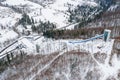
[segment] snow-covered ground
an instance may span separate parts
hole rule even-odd
[[[73,44],[68,42],[75,41],[80,41],[80,39],[72,40],[68,39],[70,40],[55,40],[42,37],[38,38],[40,39],[33,41],[35,40],[31,41],[30,39],[26,38],[22,38],[19,40],[19,44],[21,43],[25,45],[26,47],[23,49],[21,50],[25,50],[25,53],[26,51],[29,55],[33,54],[31,55],[46,55],[46,56],[56,52],[60,53],[50,61],[49,62],[48,64],[44,65],[44,67],[40,68],[36,73],[32,73],[34,74],[30,77],[26,77],[26,79],[33,80],[34,80],[35,77],[41,73],[41,72],[50,67],[50,65],[54,63],[57,58],[58,60],[58,57],[66,53],[66,52],[73,51],[77,52],[78,51],[87,53],[93,60],[96,64],[97,65],[96,68],[100,74],[100,79],[97,80],[106,80],[109,76],[113,76],[117,75],[120,68],[119,66],[120,66],[119,64],[120,62],[117,58],[116,54],[115,53],[112,57],[111,54],[114,42],[114,40],[112,39],[107,42],[105,42],[101,39],[94,39],[96,40],[80,43],[75,43]],[[107,56],[105,58],[104,56],[97,59],[98,58],[94,55],[103,55]],[[32,67],[33,70],[35,67],[36,66],[40,65],[39,61],[38,63],[34,65],[34,67]],[[39,52],[36,52],[36,46],[35,48],[36,45],[40,47],[37,47],[39,50]],[[99,61],[99,59],[105,61],[103,62]],[[4,80],[4,79],[3,75],[2,78],[0,75],[0,77]],[[30,50],[32,49],[33,49],[31,53]],[[84,55],[83,59],[85,57]],[[84,63],[84,62],[85,61],[81,62]],[[84,74],[82,75],[87,75],[85,74]],[[33,45],[34,47],[32,47]],[[111,62],[111,66],[110,64]],[[22,79],[21,77],[20,79]]]
[[[13,27],[18,20],[21,16],[22,15],[17,13],[11,9],[7,7],[0,6],[0,30],[5,28],[9,28]]]
[[[108,52],[106,53],[112,53],[107,51],[110,51],[112,50],[112,45],[109,44],[111,44],[111,41],[113,45],[113,40],[112,40],[108,42],[107,43],[100,39],[92,41],[85,42],[81,43],[75,43],[73,44],[68,42],[71,41],[75,41],[73,40],[59,40],[45,39],[42,37],[42,38],[37,40],[36,42],[35,40],[35,44],[39,45],[40,47],[40,52],[44,54],[54,53],[55,52],[63,50],[62,49],[67,47],[68,51],[74,50],[78,50],[79,49],[83,51],[86,51],[93,54],[99,52],[104,53]],[[79,38],[78,41],[80,41]],[[98,48],[101,47],[100,49]]]
[[[8,40],[15,39],[18,37],[18,34],[12,30],[0,30],[0,43],[3,43]]]
[[[81,43],[77,43],[73,44],[69,43],[69,40],[60,40],[50,41],[50,40],[46,42],[46,41],[39,44],[43,46],[40,47],[40,52],[44,52],[41,54],[46,54],[47,52],[47,55],[50,51],[50,53],[60,51],[64,49],[67,49],[69,51],[75,50],[75,51],[79,50],[77,51],[88,52],[90,54],[91,54],[92,57],[95,61],[100,69],[100,73],[101,72],[103,77],[101,77],[101,80],[106,80],[109,76],[116,75],[118,70],[120,69],[120,68],[118,64],[119,62],[120,64],[120,61],[117,60],[117,56],[115,54],[114,56],[114,60],[113,58],[114,63],[113,64],[115,65],[111,66],[110,67],[109,62],[111,54],[112,49],[114,42],[114,40],[110,40],[109,42],[104,42],[103,40],[99,39],[98,40],[90,41]],[[96,60],[93,56],[98,53],[104,53],[108,56],[107,57],[104,64],[101,63]],[[79,39],[78,41],[80,41]]]
[[[99,5],[93,1],[85,0],[86,1],[82,0],[56,0],[52,2],[54,3],[50,4],[49,4],[44,7],[40,4],[36,3],[26,0],[7,0],[1,3],[4,5],[13,6],[16,8],[18,8],[23,11],[27,12],[29,16],[34,18],[35,21],[39,22],[40,20],[45,21],[49,21],[57,25],[57,28],[60,28],[69,24],[71,24],[68,21],[68,19],[70,14],[68,12],[69,7],[70,9],[74,9],[74,8],[78,6],[76,5],[82,5],[86,4],[92,6],[90,7],[97,6]]]
[[[37,43],[40,47],[40,53],[46,55],[44,54],[48,54],[63,50],[64,49],[68,50],[66,51],[70,51],[74,50],[77,51],[88,52],[90,54],[97,64],[99,69],[100,69],[100,72],[102,76],[100,80],[105,80],[110,76],[117,75],[118,71],[120,68],[118,64],[119,63],[120,63],[119,59],[118,61],[117,58],[116,53],[113,57],[112,61],[113,65],[111,67],[109,63],[111,54],[113,48],[114,40],[111,40],[107,42],[104,42],[104,41],[100,39],[92,41],[85,42],[81,43],[78,43],[72,44],[68,42],[73,40],[51,40],[49,39],[47,40],[43,38],[40,39],[35,42],[37,42],[36,45]],[[98,53],[105,53],[107,56],[104,63],[100,63],[97,59],[94,58],[94,55]],[[80,41],[79,39],[78,41]]]
[[[106,42],[101,39],[96,39],[92,41],[90,41],[79,43],[70,43],[73,41],[73,42],[76,41],[80,41],[80,39],[76,40],[62,40],[63,39],[57,40],[45,38],[42,35],[39,39],[35,40],[34,41],[34,37],[29,36],[23,37],[19,38],[17,43],[18,45],[23,44],[21,45],[25,46],[25,52],[29,53],[31,49],[32,52],[33,50],[35,55],[35,53],[37,54],[39,53],[35,52],[36,50],[36,46],[38,46],[40,54],[44,55],[49,54],[56,52],[58,52],[62,50],[67,48],[68,51],[77,50],[84,51],[82,52],[87,52],[92,54],[100,52],[101,53],[111,54],[112,46],[114,42],[114,40],[110,40],[109,42]],[[12,35],[15,33],[11,31],[13,33],[7,32],[10,34],[5,34],[8,36],[4,38],[11,37],[13,37],[8,35]],[[13,38],[15,36],[14,34]],[[8,51],[10,49],[9,47]],[[27,48],[28,50],[28,51],[26,50]],[[17,37],[17,34],[16,35]]]
[[[99,5],[93,1],[95,0],[56,0],[51,4],[46,5],[44,6],[40,4],[32,2],[33,1],[27,0],[6,0],[1,3],[1,4],[5,6],[0,6],[0,51],[3,50],[5,51],[1,52],[0,55],[0,56],[14,49],[16,49],[17,52],[15,52],[16,54],[20,51],[24,51],[25,52],[29,55],[34,55],[32,56],[40,55],[44,56],[54,55],[54,56],[52,59],[46,58],[49,60],[44,62],[46,63],[42,63],[42,68],[40,67],[41,63],[39,63],[40,61],[36,59],[35,63],[30,63],[34,65],[30,66],[29,65],[30,69],[26,69],[31,72],[32,76],[29,76],[29,75],[23,78],[21,77],[17,78],[17,80],[21,80],[24,79],[28,80],[32,80],[43,71],[50,67],[59,57],[65,54],[73,51],[73,53],[76,52],[82,52],[88,54],[85,56],[79,58],[84,59],[84,58],[88,59],[88,60],[92,58],[93,61],[89,67],[87,67],[86,62],[82,61],[80,61],[84,64],[81,66],[84,66],[88,68],[85,71],[83,69],[82,71],[86,73],[82,73],[80,72],[82,76],[82,80],[85,80],[85,76],[87,75],[87,71],[92,67],[92,68],[95,67],[95,68],[100,74],[100,79],[98,80],[105,80],[109,77],[114,76],[114,77],[116,80],[118,79],[117,76],[119,72],[120,68],[120,61],[117,56],[117,54],[114,54],[112,53],[114,41],[115,40],[111,39],[107,42],[105,42],[101,39],[96,39],[92,41],[89,41],[81,43],[71,43],[69,42],[76,41],[80,41],[80,39],[65,39],[67,40],[62,39],[58,40],[45,38],[42,36],[23,36],[19,38],[17,31],[15,33],[15,31],[17,28],[21,34],[23,31],[23,26],[19,25],[15,26],[18,21],[21,17],[21,13],[17,12],[16,12],[10,8],[12,6],[21,10],[24,11],[37,22],[41,21],[39,20],[45,21],[49,21],[55,24],[56,24],[58,29],[65,28],[64,26],[66,26],[70,24],[68,21],[69,15],[71,15],[67,12],[69,8],[73,9],[78,5],[82,5],[87,4],[93,7],[96,6],[98,6]],[[15,74],[20,74],[15,71],[12,71],[12,69],[7,69],[0,75],[0,79],[3,80],[10,74],[4,75],[4,74],[8,72],[12,73],[10,75]],[[73,29],[75,25],[77,25],[80,23],[76,23],[72,25],[71,25],[65,29]],[[67,80],[68,80],[72,80],[68,78],[72,75],[70,75],[63,72],[62,73],[67,77]],[[13,46],[6,43],[3,47],[3,43],[7,42],[9,40],[11,41],[7,43],[11,43],[12,40],[13,42]],[[36,71],[32,73],[32,69],[33,71],[35,67],[38,67]],[[114,6],[109,9],[111,10],[117,7],[118,6]],[[98,55],[104,55],[101,57],[95,57]],[[54,77],[59,76],[59,72],[58,74]],[[30,24],[28,27],[31,28]],[[13,40],[17,41],[15,42],[15,44]],[[6,48],[7,45],[10,46]],[[54,53],[58,53],[59,54],[55,54],[55,56]],[[95,66],[93,65],[92,65],[94,62]],[[5,48],[7,49],[4,50],[4,47]],[[38,39],[36,38],[39,37]],[[65,80],[66,80],[66,79],[62,79]]]

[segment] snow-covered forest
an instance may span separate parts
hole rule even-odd
[[[120,0],[0,0],[0,80],[120,80]],[[108,31],[107,36],[105,31]]]

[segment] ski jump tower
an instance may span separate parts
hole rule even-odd
[[[106,42],[109,41],[111,32],[111,30],[109,30],[105,29],[104,32],[103,36],[103,40]]]

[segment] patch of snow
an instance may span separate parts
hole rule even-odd
[[[2,7],[1,5],[0,10],[0,25],[4,26],[6,28],[14,26],[17,21],[18,21],[21,16],[22,15],[15,12],[11,9],[6,7]]]
[[[120,5],[113,5],[107,10],[109,11],[113,11]]]
[[[0,43],[2,43],[8,40],[17,38],[18,36],[18,34],[12,30],[8,31],[9,30],[2,30],[1,29],[0,34],[1,32]]]
[[[38,4],[31,2],[27,0],[7,0],[3,2],[1,3],[3,4],[7,4],[11,6],[20,5],[29,5],[33,7],[34,8],[43,7]]]

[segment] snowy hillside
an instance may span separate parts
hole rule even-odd
[[[90,10],[89,10],[91,6],[91,9],[96,9],[93,11],[92,10],[90,14],[86,15],[87,16],[92,15],[93,17],[94,15],[91,14],[95,13],[94,14],[96,13],[99,14],[99,9],[98,12],[94,12],[96,10],[98,9],[96,8],[100,9],[98,8],[103,7],[98,3],[102,3],[102,0],[98,2],[96,1],[98,0],[84,0],[86,1],[82,0],[49,0],[51,1],[47,0],[49,1],[39,0],[41,1],[37,0],[28,0],[30,1],[26,0],[7,0],[0,3],[5,6],[10,7],[14,10],[16,10],[16,12],[25,12],[31,17],[35,19],[35,21],[39,22],[40,20],[45,21],[49,21],[56,24],[57,26],[57,28],[65,26],[70,23],[68,21],[68,20],[71,14],[69,11],[69,9],[73,11],[78,7],[76,6],[84,7],[85,4],[87,6],[88,4],[88,7],[85,7],[86,12],[87,11],[91,11]],[[78,16],[81,18],[84,16],[82,11],[78,12],[81,14],[77,15]],[[106,4],[106,5],[108,4],[104,3],[102,4]]]
[[[43,22],[48,22],[48,20],[50,24],[53,23],[55,27],[56,28],[61,29],[59,28],[64,28],[69,27],[66,29],[74,29],[74,26],[79,24],[77,23],[78,24],[74,24],[70,26],[67,26],[72,23],[76,23],[76,20],[81,22],[83,22],[80,20],[84,20],[90,18],[88,17],[94,18],[95,13],[96,15],[97,13],[98,15],[102,8],[103,10],[103,5],[108,4],[108,1],[106,4],[106,1],[88,0],[44,0],[46,1],[42,0],[1,0],[0,3],[0,33],[2,33],[2,30],[10,31],[12,30],[19,35],[18,38],[21,35],[28,35],[33,33],[34,26],[37,27],[38,33],[43,32],[42,29],[50,27],[48,23],[47,26],[48,27],[44,26],[43,28],[43,25],[47,25]],[[21,16],[25,13],[26,13],[32,21],[30,22],[34,22],[28,25],[23,25],[19,24],[20,19],[24,24],[27,19],[28,18],[24,18],[23,22],[21,19],[25,16]],[[6,41],[11,39],[7,39],[3,41]],[[15,37],[13,34],[12,36],[15,38]],[[71,18],[72,20],[72,21],[70,20]],[[32,31],[31,33],[29,32]],[[75,10],[75,14],[74,12]],[[43,23],[40,23],[41,22]]]
[[[73,80],[73,79],[77,80],[81,79],[82,80],[99,80],[116,79],[118,78],[117,74],[119,74],[120,65],[119,67],[118,63],[120,63],[119,59],[117,58],[117,54],[112,53],[112,49],[114,42],[114,40],[111,40],[107,42],[104,42],[104,41],[100,39],[83,43],[78,43],[72,44],[68,42],[71,41],[75,41],[73,40],[57,40],[47,39],[43,37],[41,37],[41,38],[33,42],[40,47],[38,48],[40,53],[35,52],[31,52],[29,51],[30,54],[28,55],[31,55],[35,58],[33,59],[32,57],[28,56],[28,58],[25,58],[25,62],[18,64],[20,66],[12,66],[8,68],[10,69],[5,70],[0,76],[1,80],[9,79],[13,80],[12,79],[22,80],[20,79],[31,80],[40,79],[44,80],[48,79],[53,80],[53,78],[63,80],[61,79],[68,80]],[[24,43],[26,43],[26,40],[24,39],[22,40],[20,40]],[[27,46],[32,44],[28,44],[32,42],[27,41]],[[39,56],[43,56],[45,57],[38,58],[36,57]],[[28,62],[30,63],[28,67],[28,65],[27,60],[31,60]],[[65,62],[61,62],[62,59]],[[33,55],[32,54],[32,53],[37,53]],[[23,70],[20,72],[21,68]],[[32,48],[27,47],[29,48],[28,50]],[[50,73],[48,73],[49,71],[50,69]],[[79,41],[81,40],[76,40]],[[17,78],[16,76],[17,74]]]
[[[113,28],[111,29],[112,31],[112,37],[115,37],[113,38],[118,37],[117,39],[119,39],[120,33],[119,35],[120,31],[120,0],[113,0],[113,4],[111,5],[110,6],[107,11],[106,11],[102,14],[99,16],[98,17],[98,18],[88,23],[86,23],[88,24],[84,26],[90,28],[90,27],[95,28],[99,28],[97,29],[104,28]]]
[[[111,0],[0,0],[0,80],[119,80],[120,78],[120,39],[119,41],[120,30],[119,26],[117,26],[120,21],[119,16],[119,0],[116,4]],[[97,26],[102,26],[102,28],[97,28]],[[110,28],[105,27],[109,24]],[[105,40],[105,38],[110,38],[111,39]],[[118,38],[114,38],[116,34]],[[111,34],[109,37],[109,32]],[[113,27],[110,26],[115,26],[115,28]],[[104,30],[109,29],[111,30]],[[103,31],[108,31],[106,32]]]
[[[22,15],[17,13],[11,9],[7,7],[0,6],[0,29],[10,28],[13,27],[18,20],[21,16]]]

